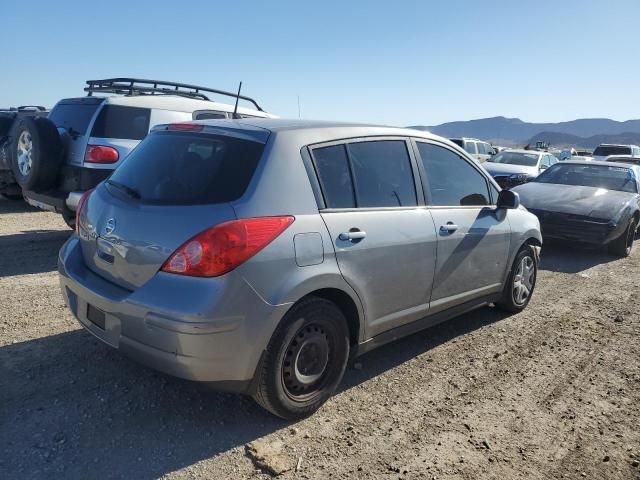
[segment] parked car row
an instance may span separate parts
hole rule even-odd
[[[383,344],[490,303],[511,313],[525,309],[533,295],[543,237],[606,243],[614,255],[629,256],[640,217],[639,194],[640,167],[626,163],[559,161],[547,151],[505,149],[497,154],[487,142],[464,138],[454,142],[419,130],[272,118],[249,97],[182,84],[132,79],[88,81],[88,96],[60,101],[48,116],[15,118],[8,139],[13,175],[30,203],[61,212],[77,232],[61,248],[57,264],[64,301],[81,325],[97,338],[150,367],[186,379],[209,382],[223,390],[248,394],[272,414],[293,420],[313,413],[337,390],[349,360]],[[222,104],[203,98],[205,92],[235,97],[235,105]],[[240,99],[251,102],[256,109],[238,109]]]
[[[86,96],[60,100],[50,112],[20,109],[17,113],[0,115],[0,151],[5,152],[0,159],[0,186],[6,194],[23,195],[29,203],[42,209],[58,212],[72,229],[75,222],[75,211],[82,194],[107,178],[112,172],[155,125],[191,120],[255,117],[271,117],[252,98],[220,90],[173,82],[127,78],[112,78],[100,80],[88,80],[85,88]],[[236,102],[235,106],[210,100],[211,94],[233,98]],[[249,103],[253,108],[238,107],[237,99]]]

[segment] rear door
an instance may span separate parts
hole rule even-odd
[[[155,275],[170,255],[189,239],[208,228],[235,218],[235,212],[229,203],[242,196],[252,177],[264,149],[264,142],[229,135],[189,132],[155,132],[145,139],[114,173],[91,194],[81,212],[79,229],[83,256],[86,265],[97,274],[118,285],[133,290],[143,285]]]
[[[92,163],[87,164],[93,168],[114,169],[148,133],[150,123],[151,109],[145,108],[106,104],[100,110],[91,128],[91,134],[89,140],[90,145],[106,146],[114,148],[118,151],[118,162],[104,164]]]
[[[508,219],[495,208],[496,190],[489,187],[489,182],[479,167],[443,145],[416,140],[416,145],[425,177],[426,195],[437,232],[437,262],[431,300],[431,312],[436,312],[494,292],[500,291],[507,265],[511,231]]]
[[[428,210],[423,205],[423,193],[418,189],[416,166],[407,140],[403,138],[377,138],[318,145],[310,149],[323,194],[325,205],[320,212],[332,237],[339,267],[343,276],[357,293],[364,307],[366,319],[366,335],[370,337],[426,315],[435,266],[436,238],[433,221]]]
[[[65,153],[65,163],[73,165],[82,165],[84,158],[89,134],[88,130],[91,123],[101,105],[104,101],[104,98],[96,97],[83,97],[62,100],[55,105],[48,117],[58,129]]]

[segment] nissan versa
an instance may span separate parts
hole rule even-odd
[[[216,120],[157,126],[108,179],[82,198],[77,210],[76,232],[59,251],[60,284],[67,304],[82,325],[105,343],[162,372],[192,380],[214,382],[221,389],[248,394],[269,411],[284,418],[299,418],[316,411],[338,387],[349,359],[384,343],[490,303],[515,313],[526,307],[534,291],[541,238],[538,219],[520,206],[517,193],[499,190],[492,178],[459,147],[440,137],[413,130],[386,127],[269,119],[246,119],[234,121]]]

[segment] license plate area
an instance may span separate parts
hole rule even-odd
[[[104,312],[89,304],[87,304],[87,319],[92,323],[101,329],[105,331],[105,322],[106,316],[105,312]]]

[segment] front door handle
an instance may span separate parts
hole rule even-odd
[[[366,237],[366,233],[367,232],[355,229],[353,229],[348,232],[343,232],[339,234],[339,239],[343,241],[349,241],[356,242],[361,240]]]
[[[454,233],[458,228],[459,227],[451,222],[449,222],[445,225],[440,226],[440,233]]]

